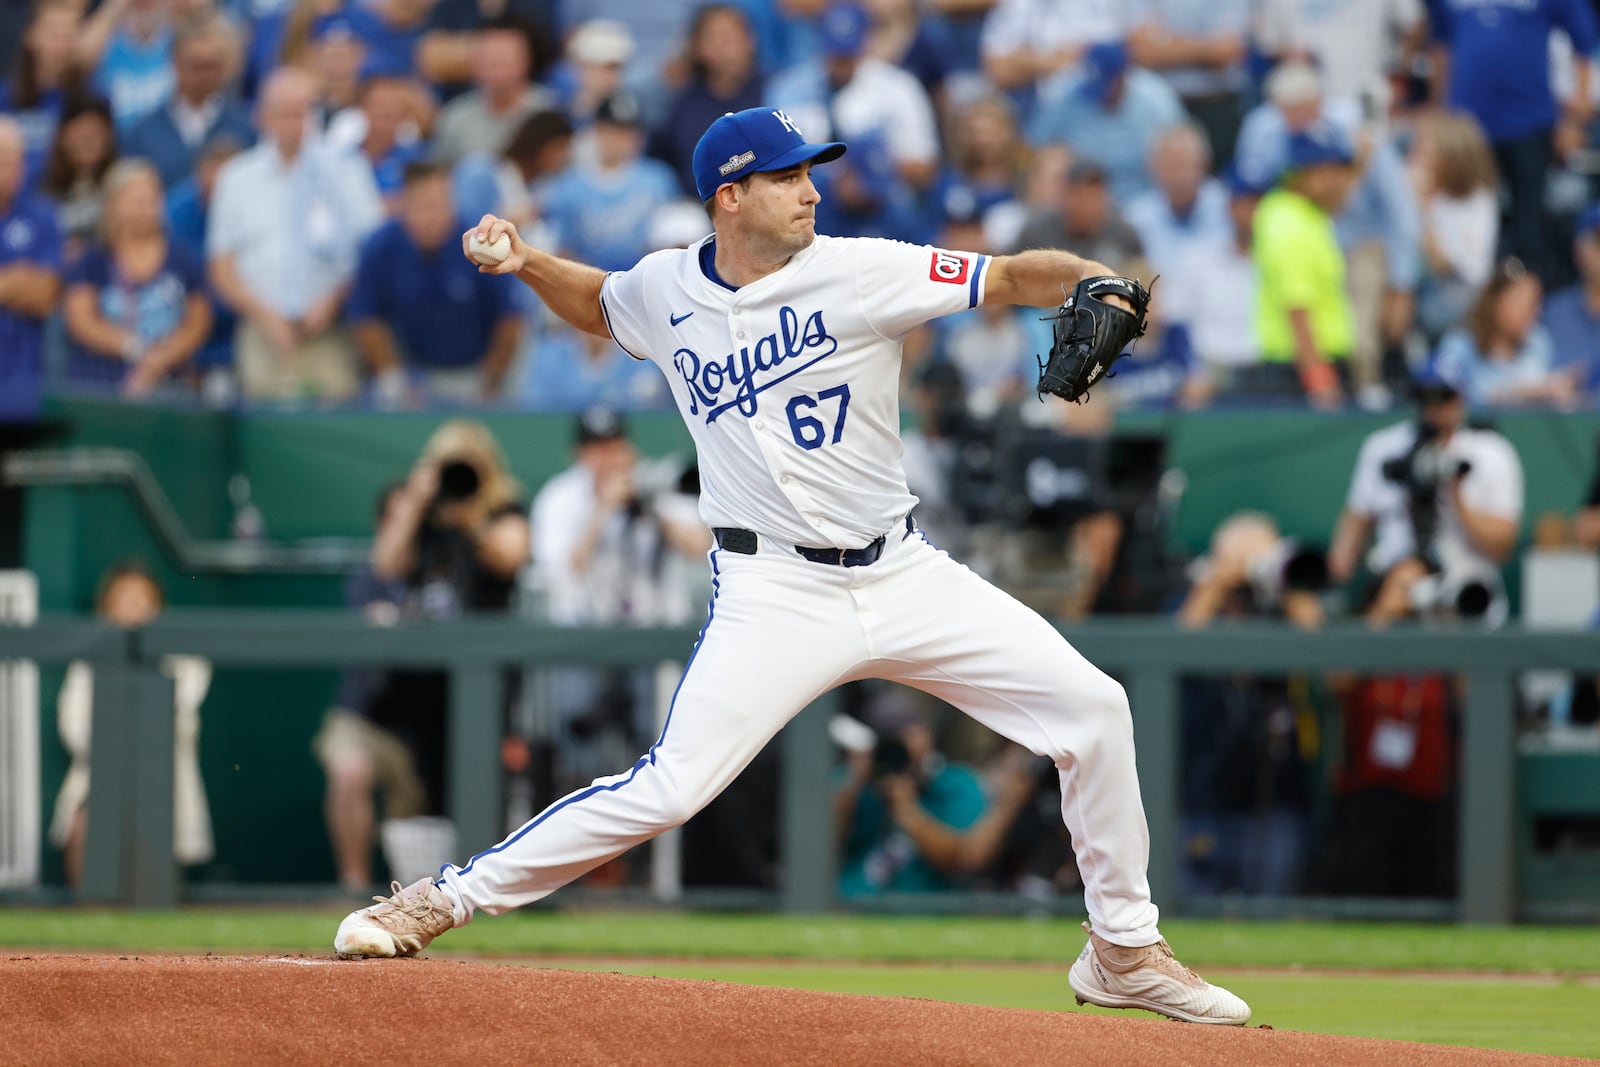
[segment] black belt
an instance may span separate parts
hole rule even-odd
[[[880,535],[877,539],[860,549],[818,548],[795,545],[796,553],[811,562],[848,567],[866,566],[876,562],[882,555],[887,535]],[[738,528],[714,528],[713,533],[719,547],[733,553],[751,555],[757,552],[758,536],[755,532]],[[913,518],[909,514],[904,521],[905,537],[915,530]]]

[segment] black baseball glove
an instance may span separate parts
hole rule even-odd
[[[1103,379],[1132,342],[1144,334],[1150,294],[1136,279],[1113,276],[1095,276],[1082,279],[1054,316],[1054,340],[1047,360],[1039,358],[1040,377],[1036,389],[1041,397],[1048,392],[1074,403],[1087,399],[1088,390]],[[1115,294],[1124,298],[1135,308],[1132,312],[1106,302],[1101,297]]]

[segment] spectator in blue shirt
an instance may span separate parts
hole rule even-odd
[[[378,0],[374,3],[351,5],[346,13],[352,32],[363,45],[366,62],[384,70],[409,71],[417,69],[416,54],[417,48],[429,26],[429,19],[436,0]]]
[[[61,242],[52,205],[24,190],[26,144],[20,126],[12,117],[0,114],[0,420],[29,418],[37,414],[41,390],[44,322],[54,309],[60,290]]]
[[[1042,99],[1028,129],[1029,141],[1038,148],[1062,146],[1076,159],[1094,160],[1109,174],[1114,197],[1121,203],[1151,187],[1145,164],[1155,139],[1163,130],[1184,120],[1181,101],[1169,84],[1156,73],[1129,65],[1127,47],[1121,40],[1092,45],[1085,54],[1080,75],[1063,83],[1058,93]]]
[[[126,160],[111,168],[105,183],[105,245],[82,257],[68,273],[64,306],[67,331],[74,345],[67,376],[75,384],[116,388],[128,397],[144,397],[181,371],[203,343],[212,326],[201,261],[168,239],[165,231],[160,180],[153,166],[144,160]]]
[[[1579,217],[1572,251],[1580,281],[1551,295],[1544,304],[1544,325],[1550,336],[1556,365],[1572,369],[1589,406],[1600,405],[1600,201],[1588,206]]]
[[[1428,9],[1445,98],[1449,106],[1470,112],[1484,128],[1509,195],[1506,224],[1502,229],[1502,253],[1519,257],[1542,278],[1552,277],[1551,250],[1545,239],[1544,193],[1547,176],[1558,151],[1563,156],[1583,146],[1591,111],[1591,56],[1600,42],[1595,13],[1588,0],[1429,0]],[[1558,103],[1551,89],[1549,39],[1553,30],[1563,31],[1572,42],[1575,79],[1573,95]]]
[[[499,278],[481,272],[461,254],[457,238],[465,226],[453,212],[449,173],[442,165],[420,162],[408,166],[396,218],[379,228],[363,247],[347,312],[362,358],[374,375],[375,399],[388,406],[412,400],[470,404],[497,399],[521,332],[522,320],[512,300],[512,288]]]
[[[555,181],[546,206],[566,254],[604,270],[627,270],[648,251],[649,222],[656,209],[679,196],[677,180],[669,168],[658,160],[642,158],[644,140],[641,105],[631,93],[623,91],[606,98],[597,110],[594,131],[595,160],[579,163]]]
[[[687,52],[689,80],[671,101],[664,119],[651,134],[651,154],[675,169],[684,196],[697,196],[692,167],[692,152],[701,134],[719,116],[762,104],[764,81],[757,62],[756,42],[745,10],[732,3],[708,3],[697,11],[689,28]]]
[[[35,10],[23,36],[15,75],[0,85],[0,113],[11,114],[21,131],[25,143],[27,184],[37,185],[55,138],[59,118],[68,98],[83,94],[84,81],[76,65],[75,52],[80,21],[77,7],[68,0],[41,3]]]
[[[242,150],[243,145],[225,136],[219,136],[207,144],[200,154],[193,173],[168,190],[165,200],[168,237],[200,263],[205,263],[207,218],[218,175],[225,163]],[[200,392],[205,401],[215,406],[228,406],[236,399],[238,389],[233,370],[233,339],[237,326],[235,314],[207,285],[207,291],[212,313],[212,331],[192,360],[192,365],[199,379]]]
[[[254,132],[247,108],[225,90],[237,65],[237,39],[230,25],[219,15],[181,26],[173,44],[173,63],[176,74],[176,88],[162,104],[132,126],[123,141],[123,155],[147,158],[156,168],[164,187],[170,189],[192,173],[201,148],[216,136],[225,135],[242,145],[253,144]]]

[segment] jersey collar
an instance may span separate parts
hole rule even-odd
[[[715,237],[713,236],[702,243],[698,251],[698,257],[701,270],[705,277],[714,283],[731,292],[737,292],[739,287],[731,284],[721,278],[717,272],[714,264],[715,252]]]

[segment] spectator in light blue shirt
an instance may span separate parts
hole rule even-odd
[[[1063,83],[1057,94],[1042,99],[1028,129],[1028,139],[1035,147],[1062,146],[1075,158],[1097,162],[1109,175],[1113,197],[1122,203],[1151,187],[1146,165],[1153,142],[1163,130],[1184,120],[1183,104],[1169,84],[1157,74],[1129,65],[1127,45],[1119,41],[1094,44],[1085,54],[1080,75]]]
[[[1556,366],[1550,335],[1540,322],[1542,283],[1517,259],[1502,260],[1462,326],[1444,335],[1434,359],[1443,374],[1461,384],[1461,391],[1474,408],[1548,407],[1567,408],[1577,405],[1578,395],[1575,373]]]
[[[157,108],[170,94],[175,80],[172,65],[173,26],[166,0],[126,0],[104,3],[85,22],[79,44],[80,62],[87,56],[94,69],[93,83],[97,91],[109,99],[119,133],[125,133],[136,121]]]
[[[1189,121],[1164,130],[1152,147],[1149,169],[1155,186],[1134,198],[1126,207],[1126,219],[1138,231],[1143,248],[1155,273],[1164,274],[1178,267],[1196,249],[1226,245],[1232,234],[1227,190],[1219,180],[1209,177],[1210,153],[1203,127]]]
[[[286,67],[270,76],[262,90],[258,122],[261,139],[256,147],[228,161],[218,178],[207,234],[208,275],[215,291],[241,318],[234,353],[245,397],[282,400],[309,397],[337,400],[355,395],[359,383],[353,351],[339,318],[357,262],[361,242],[383,219],[382,203],[369,165],[351,152],[333,149],[308,135],[313,86],[306,74]]]
[[[527,356],[519,392],[522,405],[535,410],[579,411],[598,406],[624,411],[670,408],[671,396],[665,377],[650,361],[633,359],[610,339],[556,326],[543,332]]]
[[[605,99],[597,110],[594,132],[595,158],[592,163],[578,163],[553,183],[545,208],[566,254],[604,270],[627,270],[648,251],[649,222],[656,209],[678,196],[678,182],[671,169],[659,161],[642,157],[644,139],[641,104],[626,90]]]
[[[1600,201],[1588,206],[1579,217],[1572,251],[1580,281],[1551,295],[1545,302],[1543,321],[1551,339],[1556,365],[1573,371],[1588,405],[1600,406]]]

